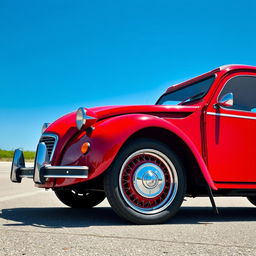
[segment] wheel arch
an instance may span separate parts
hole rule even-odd
[[[125,142],[122,146],[120,150],[123,148],[133,140],[137,138],[148,138],[157,140],[161,142],[174,151],[182,162],[186,172],[187,178],[187,193],[193,196],[197,194],[197,190],[201,187],[205,187],[208,183],[213,189],[216,189],[211,179],[207,179],[203,173],[202,168],[199,163],[191,149],[183,139],[173,132],[164,128],[160,127],[146,127],[142,129],[137,131],[130,136]]]

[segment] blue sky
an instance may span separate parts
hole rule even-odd
[[[169,85],[185,80],[224,64],[237,63],[256,65],[255,1],[168,1],[133,0],[125,1],[67,1],[63,0],[59,1],[22,1],[2,0],[0,4],[0,139],[0,148],[13,149],[20,147],[34,151],[40,135],[42,122],[52,122],[59,117],[82,106],[87,107],[107,105],[146,104],[154,104],[156,100]]]

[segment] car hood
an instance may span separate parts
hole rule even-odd
[[[186,116],[194,112],[200,108],[200,106],[173,106],[151,105],[136,105],[134,106],[118,106],[96,107],[87,109],[87,114],[96,117],[98,121],[104,119],[120,115],[131,114],[147,114],[156,115],[160,117],[166,116],[170,118],[174,117],[178,117]],[[72,136],[77,132],[76,123],[76,112],[72,112],[58,119],[52,123],[50,125],[46,130],[45,133],[53,133],[58,134],[59,137],[68,137]]]
[[[132,106],[116,106],[98,107],[90,108],[89,110],[95,113],[98,119],[104,119],[109,117],[127,114],[137,114],[142,113],[146,114],[169,113],[190,113],[194,112],[198,110],[199,106],[179,106],[177,105],[173,106],[153,105],[136,105]]]
[[[184,117],[194,112],[200,108],[200,106],[173,106],[151,105],[142,105],[138,106],[114,106],[102,107],[88,108],[86,112],[87,116],[94,116],[98,121],[102,120],[116,116],[130,114],[139,114],[154,115],[160,117],[175,118],[180,117]],[[50,134],[56,134],[58,137],[58,142],[56,148],[56,152],[62,152],[70,139],[72,137],[78,132],[76,125],[76,112],[72,112],[58,119],[52,123],[50,125],[45,131],[43,135],[46,136]],[[55,161],[55,155],[52,160]],[[54,162],[55,164],[58,162]]]

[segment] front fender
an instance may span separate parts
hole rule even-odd
[[[139,130],[149,127],[156,127],[166,129],[180,137],[190,149],[194,155],[205,179],[212,189],[217,190],[209,173],[206,165],[200,153],[190,138],[179,128],[173,124],[161,118],[155,116],[143,114],[129,114],[113,117],[108,119],[102,120],[96,124],[93,132],[89,136],[84,132],[72,141],[70,142],[63,155],[61,165],[87,165],[89,168],[89,179],[93,179],[103,173],[111,164],[122,146],[127,140],[131,136]],[[80,179],[57,179],[55,186],[57,187],[70,185],[84,181]],[[82,155],[80,150],[81,146],[85,142],[90,142],[90,150],[86,155]]]

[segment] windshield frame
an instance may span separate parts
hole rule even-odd
[[[214,78],[211,84],[210,84],[208,89],[200,98],[196,99],[196,101],[200,100],[205,97],[209,92],[216,79],[216,74],[212,74],[208,76],[198,80],[199,81],[194,81],[188,84],[181,86],[177,85],[177,88],[171,91],[168,91],[161,95],[155,104],[156,105],[163,105],[165,104],[159,104],[159,103],[164,96],[165,98],[165,96],[173,93],[188,87],[193,86],[193,85],[211,78]],[[169,106],[176,106],[180,104],[178,104],[170,104]],[[167,103],[166,106],[168,106],[169,105]],[[188,104],[189,104],[189,102],[185,103]],[[192,94],[191,97],[193,96]],[[192,102],[194,102],[193,100]]]

